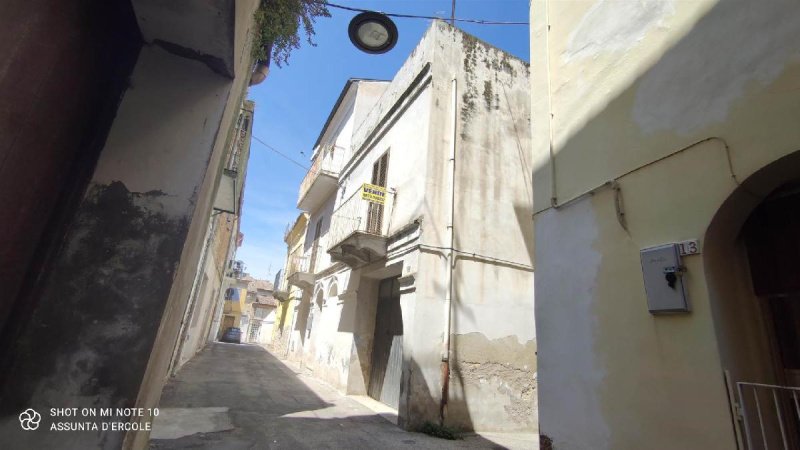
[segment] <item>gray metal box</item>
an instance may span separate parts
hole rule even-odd
[[[640,250],[640,256],[649,311],[654,314],[665,313],[690,312],[688,300],[683,280],[685,270],[681,263],[680,250],[678,244],[668,244],[666,245]]]

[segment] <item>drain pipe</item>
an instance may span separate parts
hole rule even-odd
[[[452,135],[448,162],[449,166],[449,183],[450,201],[446,234],[449,242],[447,249],[447,289],[445,294],[444,309],[445,322],[442,355],[442,391],[440,405],[440,425],[444,426],[449,394],[449,389],[451,346],[452,295],[453,285],[454,257],[454,219],[455,197],[455,176],[457,125],[457,81],[454,77],[451,84],[451,106],[452,110],[451,125]]]

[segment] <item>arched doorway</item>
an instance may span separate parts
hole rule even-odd
[[[734,425],[746,448],[798,448],[800,444],[800,152],[796,152],[761,169],[746,180],[725,202],[714,217],[705,237],[704,263],[721,361],[732,399],[736,406],[732,408]]]

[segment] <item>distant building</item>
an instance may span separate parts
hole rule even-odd
[[[298,262],[304,257],[305,242],[308,223],[308,214],[303,211],[289,227],[285,233],[284,240],[287,246],[287,256],[284,267],[281,271],[275,287],[274,296],[280,303],[277,309],[272,341],[273,348],[277,350],[280,355],[286,355],[290,351],[295,351],[302,346],[305,334],[305,318],[298,323],[298,312],[301,307],[307,305],[311,293],[287,282],[288,272],[295,273]]]
[[[536,345],[534,327],[530,170],[528,64],[438,20],[431,27],[392,81],[352,79],[347,82],[315,144],[311,169],[300,186],[298,207],[309,214],[303,247],[291,247],[306,227],[298,224],[288,242],[290,253],[285,272],[289,284],[303,290],[288,354],[344,393],[370,396],[397,410],[400,426],[413,429],[429,421],[467,430],[528,431],[536,430]]]
[[[247,330],[243,330],[243,341],[260,344],[267,344],[271,343],[273,326],[275,322],[276,310],[278,303],[273,294],[273,284],[265,280],[254,280],[249,283],[245,309],[249,318],[249,322]]]

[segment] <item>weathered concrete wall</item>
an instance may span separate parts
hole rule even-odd
[[[11,0],[4,2],[0,28],[0,60],[0,169],[0,283],[4,287],[0,299],[0,329],[6,333],[0,348],[15,340],[16,328],[27,320],[36,296],[39,275],[48,262],[47,258],[57,248],[76,201],[80,199],[109,129],[120,97],[127,87],[126,81],[132,70],[142,41],[130,3],[126,0],[67,2],[55,0]],[[58,34],[58,39],[41,39],[48,34]],[[1,349],[0,360],[4,359],[5,349]]]
[[[343,303],[336,294],[332,295],[330,286],[335,275],[319,281],[319,291],[313,296],[311,305],[313,320],[310,336],[305,353],[306,366],[311,369],[314,375],[328,382],[341,391],[346,391],[353,340],[353,333],[349,330],[342,330],[339,323],[347,318],[342,315]]]
[[[644,448],[656,443],[673,448],[734,448],[736,444],[722,370],[731,370],[732,381],[770,381],[767,371],[751,368],[756,360],[763,364],[764,336],[755,331],[759,317],[749,317],[741,281],[734,280],[736,251],[732,244],[742,218],[728,226],[709,228],[723,203],[737,190],[737,184],[764,166],[800,148],[800,132],[792,120],[800,113],[796,83],[800,69],[798,49],[790,43],[798,39],[798,5],[783,1],[757,5],[744,2],[563,2],[533,1],[531,9],[532,60],[544,63],[532,66],[532,96],[536,253],[536,311],[539,348],[540,427],[556,448]],[[702,254],[683,258],[692,313],[672,316],[654,316],[648,313],[639,259],[640,248],[698,238]],[[620,196],[607,189],[559,208],[552,208],[552,199],[561,204],[612,179],[618,182]],[[615,207],[621,197],[625,221],[620,222]],[[723,234],[727,243],[703,247]],[[720,277],[721,264],[729,264],[731,272]],[[739,216],[753,206],[741,206]]]
[[[441,41],[456,42],[456,51],[435,59],[447,63],[433,68],[443,80],[457,78],[457,106],[454,247],[461,252],[455,258],[453,289],[451,388],[446,421],[459,428],[486,430],[534,430],[538,422],[535,399],[536,371],[533,284],[533,228],[530,221],[532,211],[529,89],[528,64],[470,36],[442,26]],[[441,231],[446,230],[444,209],[449,207],[449,188],[442,186],[440,221],[434,225]],[[436,164],[442,167],[441,176],[435,178],[446,180],[446,147],[442,146]],[[439,99],[444,100],[452,94],[450,87],[442,89]],[[444,117],[453,114],[452,107],[441,110]]]
[[[49,333],[37,332],[24,336],[17,351],[20,357],[14,371],[22,371],[31,384],[30,389],[16,388],[19,405],[131,406],[137,394],[187,235],[195,200],[195,191],[202,182],[217,131],[216,127],[204,127],[204,122],[219,123],[231,82],[211,72],[203,63],[173,56],[159,47],[149,46],[142,50],[131,80],[132,86],[125,95],[91,183],[42,296],[41,305],[46,305],[35,313],[33,323],[49,327]],[[121,433],[108,435],[104,440],[120,443]],[[186,102],[195,105],[195,115],[185,113]],[[206,156],[186,158],[203,150]],[[52,356],[49,365],[42,360],[45,354]]]
[[[156,43],[144,45],[90,183],[45,285],[30,327],[18,342],[12,378],[26,381],[4,396],[9,405],[46,409],[50,407],[153,407],[157,404],[201,251],[229,124],[240,103],[250,70],[245,36],[255,6],[254,2],[237,2],[236,52],[237,76],[234,80],[210,66],[204,58]],[[1,423],[2,435],[21,447],[116,448],[123,444],[124,432],[57,433],[45,431],[20,435],[16,416]],[[147,432],[129,436],[128,446],[143,447],[147,440]]]
[[[366,174],[351,182],[350,177],[340,177],[340,188],[330,193],[327,199],[317,210],[310,212],[304,245],[304,256],[311,258],[317,223],[321,220],[322,224],[313,272],[319,276],[312,291],[303,293],[309,298],[308,302],[299,304],[296,313],[295,329],[297,334],[292,337],[293,343],[290,352],[317,376],[344,392],[350,390],[351,361],[354,343],[353,329],[342,324],[353,322],[352,316],[355,312],[355,296],[338,296],[349,289],[350,271],[340,264],[334,264],[327,251],[330,245],[329,234],[333,215],[340,204],[347,199],[362,183],[372,181]],[[352,139],[361,124],[354,122],[355,117],[364,117],[369,113],[388,83],[368,81],[352,81],[321,137],[320,145],[337,145],[336,152],[345,152],[343,162],[347,160],[352,151]],[[310,334],[306,330],[307,320],[311,322]],[[368,171],[371,177],[371,162]]]
[[[370,182],[375,161],[389,151],[388,189],[396,192],[384,214],[391,237],[411,226],[416,230],[394,238],[387,260],[356,270],[335,274],[339,296],[327,296],[335,275],[319,279],[315,294],[322,291],[323,307],[318,308],[315,296],[310,303],[314,319],[306,364],[315,372],[339,388],[355,394],[366,394],[370,372],[377,294],[377,279],[406,275],[411,284],[401,288],[404,363],[399,412],[400,424],[410,429],[427,422],[438,422],[442,385],[441,365],[444,336],[445,260],[439,247],[446,246],[447,216],[450,206],[447,164],[453,136],[451,121],[458,122],[456,192],[456,246],[473,256],[457,260],[452,334],[454,347],[447,424],[466,429],[499,430],[530,430],[535,428],[535,353],[532,290],[532,228],[526,219],[531,213],[528,86],[527,65],[456,31],[443,23],[434,24],[389,85],[380,87],[383,95],[368,112],[353,128],[352,155],[341,174],[337,202],[349,198],[362,183]],[[451,109],[451,79],[457,78],[459,110]],[[312,214],[309,228],[312,235],[316,214]],[[492,264],[475,254],[496,258]]]

